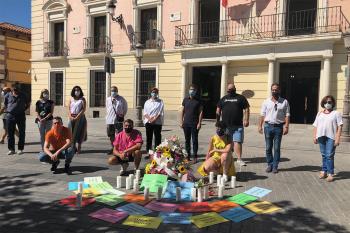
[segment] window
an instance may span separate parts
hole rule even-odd
[[[103,71],[99,71],[93,70],[95,71],[90,71],[90,107],[105,107],[106,95],[106,73]]]
[[[139,105],[144,106],[144,104],[147,100],[149,98],[149,94],[152,88],[156,86],[156,69],[154,68],[142,68],[141,71],[140,90],[141,104]],[[139,71],[137,68],[137,72]]]
[[[62,71],[60,72],[50,72],[50,99],[53,100],[56,106],[63,106],[63,73]]]

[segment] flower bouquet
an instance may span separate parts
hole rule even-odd
[[[156,147],[155,151],[150,150],[149,153],[151,162],[146,165],[145,170],[145,174],[163,174],[168,176],[176,180],[187,181],[192,181],[195,179],[192,173],[191,167],[189,162],[187,159],[187,152],[180,143],[178,136],[172,136],[172,137],[165,139],[160,145]]]

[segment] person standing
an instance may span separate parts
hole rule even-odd
[[[290,109],[288,101],[280,96],[280,88],[279,84],[275,83],[271,86],[272,96],[266,99],[263,103],[261,109],[261,115],[258,127],[258,130],[261,135],[264,131],[265,136],[266,150],[266,155],[267,165],[266,172],[278,173],[278,166],[280,159],[281,154],[280,149],[281,147],[282,135],[287,135],[289,131],[290,113]]]
[[[40,98],[36,103],[36,110],[37,117],[35,121],[38,125],[39,128],[40,138],[42,150],[44,149],[45,137],[46,133],[52,128],[52,123],[54,107],[54,103],[53,101],[49,99],[49,92],[47,89],[43,89],[40,94]]]
[[[85,100],[83,92],[80,86],[74,86],[71,92],[71,98],[68,105],[68,115],[69,119],[68,126],[71,129],[72,133],[72,146],[75,152],[75,153],[80,154],[81,150],[81,146],[83,142],[87,140],[87,123],[85,115],[86,107],[86,100]]]
[[[221,116],[225,126],[226,124],[228,134],[232,137],[233,149],[237,156],[237,164],[240,166],[246,166],[246,163],[242,159],[242,145],[244,141],[244,127],[249,127],[250,106],[246,98],[242,95],[236,93],[236,88],[234,84],[230,83],[227,87],[227,95],[221,98],[218,103],[216,113],[217,122],[219,122]]]
[[[326,178],[327,182],[332,182],[334,179],[334,161],[335,151],[336,147],[340,145],[340,139],[342,128],[343,123],[341,114],[335,110],[336,102],[334,96],[328,95],[322,99],[320,104],[323,110],[317,114],[316,118],[313,124],[314,128],[314,135],[313,140],[315,144],[319,143],[320,150],[322,157],[322,169],[319,175],[320,179]]]
[[[64,170],[69,176],[71,173],[70,164],[74,156],[74,152],[71,146],[72,135],[71,131],[67,128],[63,126],[62,117],[53,117],[53,127],[47,133],[45,137],[44,151],[39,153],[39,158],[40,162],[44,162],[52,164],[51,170],[54,174],[60,162],[60,159],[65,159],[65,165]]]
[[[6,117],[6,108],[4,107],[4,103],[5,97],[7,93],[11,92],[11,88],[7,87],[4,87],[2,90],[1,94],[2,98],[2,108],[0,110],[0,115],[2,115],[3,121],[3,128],[4,132],[1,137],[0,142],[2,144],[4,144],[6,138],[8,134],[7,134]],[[16,132],[18,136],[18,132],[16,128]]]
[[[193,151],[193,155],[194,163],[198,162],[197,161],[198,153],[198,134],[200,129],[203,116],[203,107],[198,97],[197,93],[198,89],[196,85],[192,84],[189,89],[189,96],[185,98],[182,103],[181,120],[180,125],[183,129],[185,137],[185,145],[188,156],[188,160],[191,161],[191,137],[192,139]]]
[[[115,139],[115,135],[121,132],[123,129],[124,116],[126,115],[128,108],[127,102],[126,101],[123,97],[118,94],[118,89],[116,86],[112,86],[111,89],[111,96],[106,99],[106,115],[107,135],[110,140],[112,148],[111,149],[108,153],[108,154],[112,154],[113,152],[113,143]]]
[[[152,97],[145,102],[144,107],[144,123],[146,130],[146,142],[147,140],[146,147],[146,151],[152,150],[153,134],[154,134],[155,139],[155,143],[154,148],[158,146],[161,142],[161,135],[162,127],[164,120],[164,105],[163,101],[159,98],[159,91],[155,86],[151,91],[150,96]]]
[[[12,92],[7,93],[5,97],[4,106],[6,110],[6,121],[8,136],[8,148],[9,150],[8,155],[15,154],[15,136],[16,124],[19,132],[18,149],[17,155],[23,154],[24,147],[25,143],[25,136],[26,120],[25,111],[29,108],[30,104],[25,94],[20,91],[18,87],[14,87]]]

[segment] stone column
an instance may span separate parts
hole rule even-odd
[[[324,56],[323,69],[323,96],[330,95],[331,93],[331,60],[332,56]]]
[[[269,63],[268,74],[267,91],[267,96],[270,96],[271,94],[271,86],[275,81],[275,69],[276,59],[273,57],[269,57],[268,59]]]
[[[182,73],[181,90],[181,101],[185,98],[186,94],[187,84],[187,77],[188,67],[188,63],[186,62],[181,62],[182,68]]]
[[[227,62],[228,64],[227,60],[221,60],[222,69],[221,74],[221,83],[220,94],[221,98],[226,95],[227,80],[227,76],[228,72],[227,73],[228,68],[226,67],[228,67]]]

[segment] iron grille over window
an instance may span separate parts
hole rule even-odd
[[[90,78],[90,107],[105,107],[106,95],[106,73],[102,71],[91,71]]]
[[[151,89],[156,86],[156,69],[154,68],[142,68],[141,71],[141,80],[139,81],[140,87],[140,93],[136,93],[141,96],[141,101],[140,105],[143,107],[145,102],[148,100]],[[138,68],[137,71],[138,72],[139,72]]]

